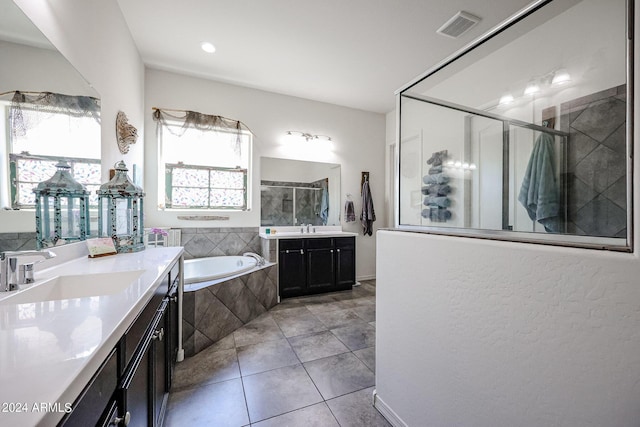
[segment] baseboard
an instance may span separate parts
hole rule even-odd
[[[374,388],[373,395],[373,405],[384,418],[394,427],[409,427],[387,404],[377,395],[377,392]]]
[[[376,276],[374,275],[368,275],[366,276],[362,276],[356,277],[357,282],[358,281],[375,280],[376,278]]]

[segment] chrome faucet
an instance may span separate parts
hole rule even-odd
[[[307,224],[306,227],[307,228],[306,231],[308,233],[310,233],[310,230],[311,224]]]
[[[50,251],[39,251],[32,250],[28,251],[8,251],[0,253],[0,292],[5,292],[17,290],[19,284],[29,283],[33,282],[33,263],[26,264],[22,274],[19,275],[18,262],[18,257],[29,256],[38,256],[47,259],[53,258],[57,255]]]

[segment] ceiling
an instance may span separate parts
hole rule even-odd
[[[149,67],[379,113],[391,111],[395,105],[394,91],[528,4],[531,0],[245,0],[193,0],[186,2],[163,0],[117,0],[144,62]],[[446,38],[435,31],[460,9],[482,18],[480,23],[457,39]],[[204,40],[216,45],[216,53],[206,54],[199,47]]]

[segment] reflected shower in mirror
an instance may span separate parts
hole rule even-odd
[[[31,190],[37,183],[50,178],[55,172],[58,161],[63,158],[71,165],[74,177],[93,193],[100,183],[100,114],[99,95],[11,0],[0,0],[0,53],[2,60],[0,71],[0,131],[0,207],[0,250],[35,249],[35,216],[34,211],[35,197]]]
[[[334,164],[262,157],[261,162],[261,226],[290,226],[304,224],[321,225],[340,225],[340,165]]]

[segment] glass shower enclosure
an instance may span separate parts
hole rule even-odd
[[[407,230],[485,238],[627,251],[631,250],[631,221],[630,206],[632,182],[631,105],[632,35],[626,24],[629,12],[626,0],[556,0],[535,2],[521,13],[407,85],[397,92],[397,124],[396,227]]]

